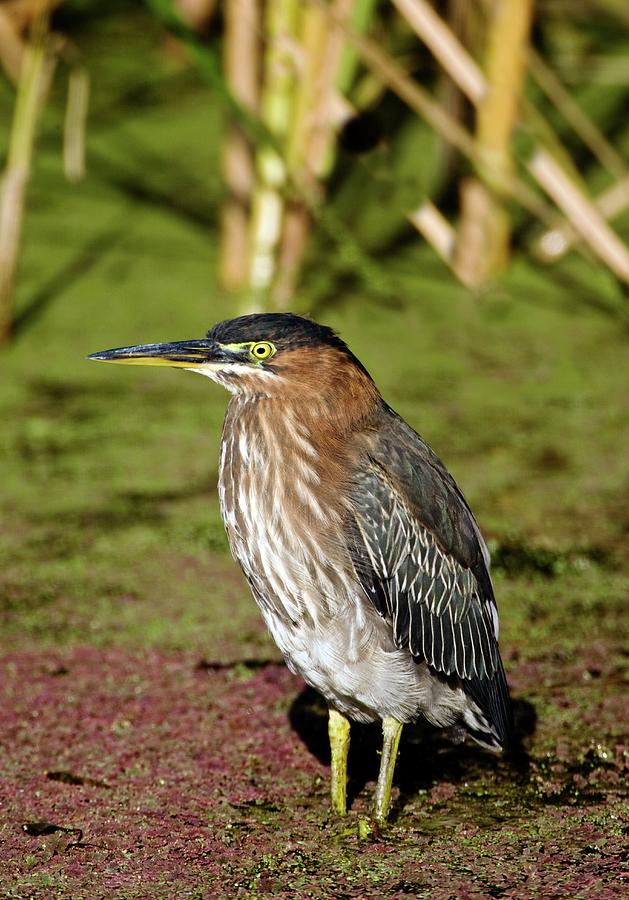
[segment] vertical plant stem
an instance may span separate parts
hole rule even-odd
[[[279,147],[286,147],[291,124],[293,100],[298,62],[296,36],[300,15],[300,4],[295,0],[276,0],[267,5],[265,20],[266,50],[264,61],[264,75],[260,117]],[[257,183],[252,207],[249,282],[254,304],[259,306],[270,288],[276,273],[278,248],[283,220],[287,177],[286,158],[278,150],[267,143],[259,147],[256,160]]]
[[[13,84],[18,84],[24,53],[24,45],[12,18],[6,10],[0,7],[0,64]]]
[[[341,25],[349,22],[356,7],[361,7],[359,21],[363,23],[371,1],[357,4],[352,0],[334,0],[330,7],[336,19],[331,23],[324,10],[311,5],[303,12],[302,27],[303,71],[296,99],[294,120],[288,148],[287,161],[292,180],[307,199],[307,203],[292,197],[286,208],[279,252],[277,273],[273,286],[272,300],[277,307],[285,308],[291,300],[306,247],[311,225],[311,213],[309,207],[316,206],[322,191],[322,182],[329,173],[334,161],[334,133],[335,119],[343,105],[336,102],[345,41]],[[356,64],[355,54],[353,59],[346,59],[343,74],[344,83],[349,84]]]
[[[499,190],[499,179],[514,171],[510,148],[513,130],[517,121],[525,71],[526,52],[533,11],[533,0],[493,0],[488,23],[486,64],[486,89],[477,108],[477,143],[485,162],[483,169],[484,180],[488,194],[487,202],[479,204],[476,190],[463,194],[463,218],[466,213],[466,197],[474,196],[474,215],[482,214],[479,223],[483,236],[481,252],[472,255],[474,271],[467,272],[465,276],[468,283],[480,282],[503,267],[508,259],[510,239],[510,215]]]
[[[241,290],[246,286],[248,278],[249,244],[248,232],[251,201],[255,181],[253,147],[241,125],[231,122],[224,142],[222,158],[227,195],[221,210],[221,238],[219,276],[221,283],[230,290]],[[242,107],[252,114],[257,112],[259,103],[260,41],[261,14],[259,0],[226,0],[224,7],[224,65],[225,79],[233,97]]]
[[[475,5],[468,0],[448,0],[446,10],[446,20],[452,34],[460,44],[470,51],[476,51],[479,45],[480,35],[480,26],[478,13]],[[437,86],[437,95],[442,105],[457,122],[464,123],[469,113],[469,99],[446,68],[441,74]],[[457,175],[457,154],[448,143],[438,138],[439,179],[442,183]]]
[[[458,227],[453,255],[453,270],[461,282],[470,288],[476,286],[487,277],[486,262],[487,222],[491,221],[493,212],[492,197],[486,186],[476,177],[469,177],[461,180],[459,187],[460,210]]]
[[[307,149],[312,130],[313,111],[317,97],[321,63],[324,56],[328,30],[334,26],[326,17],[325,10],[306,2],[303,9],[299,36],[302,58],[302,63],[299,82],[296,89],[294,110],[287,150],[287,162],[290,171],[302,191],[309,193],[314,192],[315,186],[307,166]]]
[[[37,124],[42,98],[50,70],[46,65],[46,45],[48,30],[48,12],[46,8],[33,23],[30,40],[25,50],[18,85],[10,136],[6,167],[0,185],[0,342],[6,341],[10,335],[13,296],[22,228],[26,189],[30,177],[32,156]]]
[[[359,62],[359,57],[355,48],[344,40],[336,78],[336,88],[342,94],[346,94],[351,87]],[[353,0],[347,24],[351,29],[359,33],[366,32],[372,20],[376,5],[376,0]]]
[[[286,205],[278,254],[276,274],[272,290],[272,302],[275,309],[288,309],[294,295],[301,265],[307,244],[312,222],[312,213],[304,203],[291,198]]]
[[[63,151],[64,173],[68,181],[75,183],[81,180],[85,174],[85,139],[86,125],[89,101],[90,85],[88,71],[81,65],[73,67],[69,75],[68,94],[64,124],[64,140]]]
[[[331,7],[336,19],[336,24],[323,23],[327,33],[322,53],[314,62],[313,106],[311,112],[311,125],[309,138],[306,149],[306,163],[315,178],[320,181],[328,175],[332,167],[334,158],[334,115],[335,107],[334,98],[337,90],[338,78],[345,40],[341,26],[350,21],[354,0],[334,0]],[[352,71],[345,67],[344,78],[351,80]]]
[[[318,161],[321,146],[316,135],[318,118],[321,114],[324,79],[323,71],[328,37],[335,32],[334,26],[328,21],[324,10],[307,2],[302,13],[300,32],[300,43],[302,55],[302,69],[296,91],[293,115],[287,147],[286,159],[291,178],[297,189],[297,196],[291,198],[287,210],[282,236],[280,255],[280,265],[273,289],[273,303],[279,308],[287,307],[293,295],[298,274],[310,232],[312,211],[318,206],[320,199],[320,185],[313,163]],[[313,144],[318,145],[317,154],[313,151]]]

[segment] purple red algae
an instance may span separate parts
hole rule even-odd
[[[6,897],[184,897],[278,896],[283,897],[516,897],[615,897],[624,895],[618,876],[624,815],[621,796],[627,750],[621,741],[623,708],[619,693],[605,688],[618,674],[606,648],[590,648],[586,657],[550,669],[543,660],[510,663],[515,694],[534,696],[545,713],[539,718],[534,750],[522,766],[430,738],[402,746],[398,799],[391,830],[381,841],[360,843],[355,827],[358,816],[367,815],[373,784],[359,784],[348,821],[338,822],[327,810],[327,763],[291,725],[291,711],[304,686],[280,664],[210,666],[187,654],[84,649],[14,654],[5,657],[1,687],[0,885]],[[50,823],[59,829],[39,835],[24,831],[28,823]],[[577,716],[574,712],[587,688],[591,697]],[[359,738],[358,752],[376,752]],[[410,777],[408,772],[424,767],[426,774]],[[72,830],[80,830],[81,841],[72,840]]]

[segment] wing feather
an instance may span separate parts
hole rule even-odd
[[[412,655],[446,676],[458,676],[489,718],[501,741],[509,730],[509,699],[497,643],[497,613],[488,568],[486,548],[472,515],[454,481],[418,436],[396,416],[397,433],[389,443],[373,444],[353,483],[350,494],[351,521],[349,547],[356,572],[366,594],[380,614],[390,621],[396,647],[407,647]]]
[[[497,665],[492,613],[493,595],[481,597],[479,581],[471,570],[458,562],[440,546],[437,536],[420,522],[397,487],[377,465],[373,464],[361,476],[360,496],[367,488],[367,494],[380,500],[383,518],[376,522],[371,514],[364,515],[360,503],[354,502],[355,531],[365,546],[356,569],[370,568],[367,593],[372,598],[377,594],[376,609],[392,619],[396,645],[409,646],[440,672],[451,674],[459,669],[455,656],[460,659],[460,676],[466,678],[491,676],[496,670]],[[471,640],[474,650],[468,654],[462,652]],[[429,636],[432,640],[424,642],[424,634]],[[374,580],[378,582],[380,590],[374,588]],[[369,505],[370,512],[375,507],[372,501]],[[461,627],[469,619],[469,627]]]

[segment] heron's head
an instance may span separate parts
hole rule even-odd
[[[88,359],[131,365],[157,365],[182,368],[205,375],[235,393],[246,393],[264,396],[298,396],[300,392],[317,393],[328,389],[341,391],[351,385],[353,394],[358,390],[376,391],[366,370],[332,329],[305,318],[289,313],[247,315],[221,322],[214,326],[203,339],[117,348],[93,354]]]

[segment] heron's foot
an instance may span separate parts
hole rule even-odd
[[[376,788],[373,827],[380,830],[386,827],[391,803],[391,794],[393,778],[402,728],[402,723],[392,717],[385,717],[382,724],[383,730],[383,744],[380,769]]]
[[[350,723],[348,719],[336,710],[330,708],[328,729],[331,752],[331,801],[334,811],[340,816],[345,816],[347,812],[347,761],[350,738]]]

